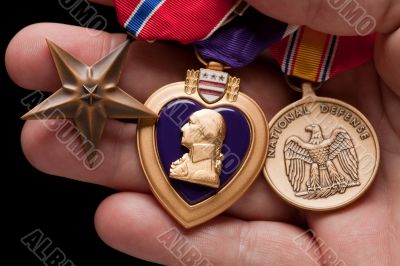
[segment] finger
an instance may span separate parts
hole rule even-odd
[[[60,122],[52,125],[55,121],[27,121],[22,133],[22,146],[26,157],[33,166],[43,172],[57,176],[62,176],[81,181],[105,186],[124,191],[136,191],[150,193],[147,182],[141,167],[136,147],[136,126],[115,121],[109,121],[104,131],[102,142],[98,148],[104,156],[104,160],[94,168],[88,168],[85,163],[80,140],[76,135],[77,130],[69,120],[64,123]],[[242,198],[228,210],[227,214],[249,220],[264,220],[288,222],[302,224],[303,220],[299,218],[298,212],[286,204],[268,187],[264,178],[260,175],[256,181]]]
[[[288,0],[275,0],[271,1],[257,0],[248,0],[247,2],[255,7],[265,14],[289,23],[299,25],[305,25],[320,31],[334,34],[345,35],[350,34],[354,35],[367,30],[362,28],[367,25],[368,21],[373,22],[372,27],[376,21],[376,30],[380,32],[390,32],[396,29],[400,24],[400,19],[398,12],[400,5],[398,1],[386,0],[379,1],[371,0],[348,1],[342,0],[310,0],[306,1]]]
[[[398,229],[400,221],[395,202],[399,202],[399,193],[400,187],[398,181],[399,176],[398,172],[400,144],[398,140],[400,129],[398,115],[400,111],[399,105],[400,87],[400,69],[398,62],[400,55],[400,50],[398,44],[400,40],[400,29],[393,33],[379,35],[375,49],[375,63],[376,69],[383,80],[375,85],[379,94],[372,97],[365,96],[360,98],[364,102],[373,97],[379,111],[370,115],[378,118],[374,124],[382,137],[381,142],[381,163],[380,170],[370,190],[354,204],[341,210],[325,214],[311,213],[306,214],[308,223],[320,240],[322,251],[326,253],[321,260],[329,264],[343,264],[350,265],[365,264],[365,253],[372,259],[367,263],[372,265],[384,262],[389,265],[392,261],[399,261],[400,257],[396,253],[400,233]],[[363,90],[369,86],[361,86]]]
[[[377,71],[388,86],[393,89],[395,94],[400,95],[400,80],[399,76],[400,72],[400,66],[399,62],[400,58],[400,46],[398,45],[400,41],[400,27],[396,31],[391,34],[384,34],[378,35],[375,51],[375,60]]]
[[[377,179],[370,191],[357,202],[346,208],[330,213],[309,213],[306,215],[310,226],[315,234],[321,247],[321,261],[325,261],[325,265],[356,265],[365,264],[365,253],[370,259],[367,264],[374,265],[384,262],[389,265],[391,261],[395,261],[395,254],[397,254],[396,240],[400,235],[398,229],[398,223],[395,218],[393,210],[394,206],[392,203],[397,201],[398,190],[394,190],[391,194],[388,182],[383,180],[388,178],[384,175],[378,175]],[[385,190],[385,196],[381,193]],[[341,261],[345,263],[338,263]]]
[[[150,193],[148,185],[140,164],[136,148],[135,137],[136,126],[115,121],[110,121],[106,127],[99,150],[104,154],[104,159],[99,166],[94,169],[85,165],[82,149],[71,147],[81,147],[80,139],[76,137],[77,129],[68,121],[64,123],[59,123],[55,126],[50,124],[55,121],[48,122],[40,121],[28,121],[22,133],[22,145],[26,158],[38,169],[51,175],[63,176],[85,182],[97,184],[124,191],[137,191]],[[263,177],[259,176],[257,180],[249,190],[236,204],[227,211],[227,214],[249,220],[264,220],[288,222],[301,224],[303,220],[298,218],[298,213],[295,209],[290,207],[275,195],[267,185]]]
[[[400,49],[399,45],[400,39],[400,28],[392,34],[383,34],[378,36],[375,52],[375,62],[376,68],[380,76],[383,80],[380,85],[381,89],[382,110],[384,119],[389,123],[381,123],[384,125],[380,131],[384,132],[387,141],[383,143],[383,148],[388,151],[399,154],[400,148],[400,144],[398,140],[400,129],[400,120],[397,118],[400,111],[400,64],[398,63],[400,59]]]
[[[35,167],[42,171],[53,175],[64,176],[87,182],[95,183],[122,190],[149,192],[140,166],[135,143],[135,126],[114,121],[110,121],[106,127],[101,144],[99,148],[104,154],[104,162],[92,172],[85,167],[80,153],[70,147],[75,145],[80,147],[79,140],[70,133],[63,137],[64,133],[74,126],[70,122],[53,128],[42,121],[27,121],[22,134],[22,145],[27,158]],[[59,33],[63,31],[65,46],[69,46],[68,52],[77,53],[88,64],[92,63],[105,54],[121,39],[120,35],[103,34],[92,38],[103,43],[104,48],[95,55],[93,51],[97,44],[91,38],[87,39],[79,36],[84,34],[85,29],[55,24],[38,24],[26,29],[18,35],[10,45],[8,51],[8,66],[11,75],[17,66],[29,74],[21,76],[16,76],[16,81],[31,88],[45,87],[53,91],[59,87],[58,81],[52,81],[48,78],[54,71],[54,67],[44,40],[44,36],[38,33],[48,31],[46,35],[54,40],[60,39]],[[136,97],[142,100],[159,87],[165,84],[181,80],[187,68],[196,65],[190,52],[169,45],[161,44],[151,44],[143,43],[133,43],[120,86]],[[283,84],[270,69],[255,63],[242,73],[244,91],[253,97],[266,99],[274,95],[276,101],[271,103],[266,101],[260,103],[266,112],[276,112],[289,97],[282,89]],[[247,219],[267,219],[287,221],[294,218],[293,209],[286,206],[272,193],[263,193],[259,187],[253,197],[251,192],[243,200],[239,207],[234,207],[231,212]],[[167,68],[160,66],[161,62],[175,62]],[[30,42],[37,43],[33,49],[23,45]],[[27,64],[19,65],[15,62],[25,62]],[[254,75],[259,75],[260,79],[254,79]],[[14,48],[20,44],[21,50]],[[268,90],[265,89],[265,84],[269,84]],[[160,53],[154,56],[154,50]],[[260,183],[265,189],[265,183]],[[35,75],[28,75],[35,71]],[[39,66],[43,69],[38,70]]]
[[[128,124],[115,121],[109,121],[105,128],[101,143],[98,149],[101,156],[101,161],[96,161],[95,165],[91,169],[86,163],[81,141],[78,135],[78,130],[69,119],[61,122],[53,121],[27,121],[23,129],[21,137],[21,142],[25,156],[30,163],[36,168],[43,172],[57,176],[62,176],[85,182],[93,183],[113,188],[119,190],[150,192],[144,177],[141,167],[136,148],[135,138],[136,132],[136,126],[132,124]]]
[[[6,51],[6,65],[9,75],[19,86],[30,89],[54,91],[60,87],[60,82],[46,42],[47,38],[59,44],[66,50],[84,63],[91,65],[122,43],[126,36],[122,34],[111,34],[68,25],[49,23],[41,23],[26,27],[13,38]],[[172,45],[156,43],[152,44],[137,41],[131,44],[130,53],[126,61],[124,74],[120,82],[121,88],[132,93],[135,87],[135,97],[142,101],[152,93],[154,89],[173,82],[182,80],[182,73],[186,73],[187,68],[196,64],[194,55],[185,50]],[[173,66],[166,68],[162,66],[167,62],[174,62]]]
[[[290,206],[280,198],[276,194],[267,183],[263,175],[261,173],[258,178],[245,194],[225,213],[230,216],[237,217],[243,220],[252,221],[276,221],[289,223],[304,227],[306,226],[306,222],[302,212]]]
[[[97,31],[74,26],[70,26],[59,24],[42,23],[31,25],[18,32],[11,41],[6,51],[5,61],[8,72],[10,76],[19,86],[30,89],[53,90],[59,87],[60,83],[57,73],[46,42],[46,38],[52,40],[57,43],[62,43],[64,49],[72,52],[75,57],[79,58],[85,63],[92,64],[111,49],[124,40],[124,34],[112,35],[105,33],[101,34]],[[71,50],[72,45],[76,39],[81,40],[83,46],[89,49],[79,49],[76,46],[74,51]],[[59,34],[62,32],[66,34]]]
[[[7,49],[5,59],[8,72],[10,76],[19,86],[29,89],[56,91],[60,86],[60,82],[46,42],[46,37],[56,43],[61,43],[63,48],[86,64],[90,65],[109,53],[113,49],[119,45],[126,37],[120,34],[99,33],[98,31],[68,25],[49,23],[33,24],[25,28],[16,35],[10,43]],[[183,80],[184,74],[188,68],[195,68],[200,66],[191,49],[164,43],[155,43],[151,44],[139,41],[131,44],[129,56],[125,63],[124,72],[120,81],[120,87],[143,102],[153,92],[166,84]],[[261,58],[245,69],[233,72],[241,77],[241,90],[258,102],[267,115],[275,113],[287,103],[291,102],[296,95],[295,93],[289,94],[284,88],[285,84],[274,67],[271,67],[271,62]],[[268,99],[273,96],[275,101],[266,101],[258,99]]]
[[[201,262],[216,265],[272,265],[278,263],[282,265],[312,265],[315,255],[302,251],[296,244],[296,239],[303,234],[301,229],[284,223],[268,222],[245,222],[237,219],[220,217],[207,224],[191,230],[184,230],[171,219],[150,196],[136,193],[119,193],[108,198],[98,208],[95,219],[96,230],[101,238],[110,246],[130,255],[165,265],[194,265]]]

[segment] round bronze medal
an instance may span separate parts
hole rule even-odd
[[[270,122],[270,139],[264,171],[265,177],[272,187],[284,200],[297,207],[310,210],[321,211],[336,209],[351,203],[362,195],[371,184],[377,171],[380,157],[379,145],[375,131],[369,122],[361,112],[348,104],[334,99],[316,96],[311,86],[307,84],[303,86],[303,98],[280,111]]]

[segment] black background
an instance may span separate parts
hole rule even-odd
[[[25,159],[20,147],[20,134],[24,122],[19,119],[27,110],[19,101],[31,92],[18,88],[9,78],[3,62],[1,66],[1,115],[3,122],[1,127],[3,147],[2,152],[2,206],[1,219],[3,224],[1,241],[3,248],[1,261],[7,265],[45,265],[20,242],[21,238],[36,229],[40,229],[43,233],[53,241],[54,246],[58,247],[77,265],[133,265],[146,263],[114,250],[102,242],[95,232],[93,219],[97,207],[101,201],[114,192],[109,189],[94,185],[46,175],[34,169]],[[16,33],[27,25],[39,22],[55,22],[78,25],[77,21],[65,10],[60,6],[58,0],[48,1],[14,1],[2,2],[1,31],[1,44],[2,58],[4,63],[4,53],[9,42]],[[107,30],[114,32],[123,32],[123,28],[118,23],[114,9],[100,6],[94,5],[99,14],[107,18],[108,24]]]

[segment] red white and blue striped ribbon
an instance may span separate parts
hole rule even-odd
[[[185,44],[204,39],[210,36],[214,31],[220,27],[229,16],[243,2],[239,0],[140,0],[114,0],[120,24],[124,26],[130,33],[139,39],[152,41],[153,40],[174,40]]]
[[[221,27],[228,17],[243,1],[237,0],[114,0],[119,20],[131,34],[142,40],[172,40],[184,43],[194,43],[200,54],[207,60],[215,60],[233,67],[242,67],[253,61],[259,53],[272,46],[272,54],[282,66],[282,71],[287,75],[318,82],[324,81],[343,71],[365,63],[373,56],[374,35],[341,37],[318,32],[305,27],[299,27],[291,25],[269,18],[250,8],[243,17],[237,18],[233,22]]]

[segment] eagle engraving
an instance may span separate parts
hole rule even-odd
[[[284,148],[284,156],[286,168],[286,174],[292,187],[297,196],[309,199],[326,198],[338,193],[344,194],[347,188],[358,186],[360,185],[358,171],[359,163],[354,145],[350,136],[346,130],[342,128],[338,128],[333,130],[329,138],[324,138],[320,125],[310,125],[305,128],[305,131],[310,132],[311,136],[308,142],[304,141],[296,136],[289,137],[286,141]],[[308,179],[304,190],[303,182],[306,176],[306,165],[309,164],[309,170]]]

